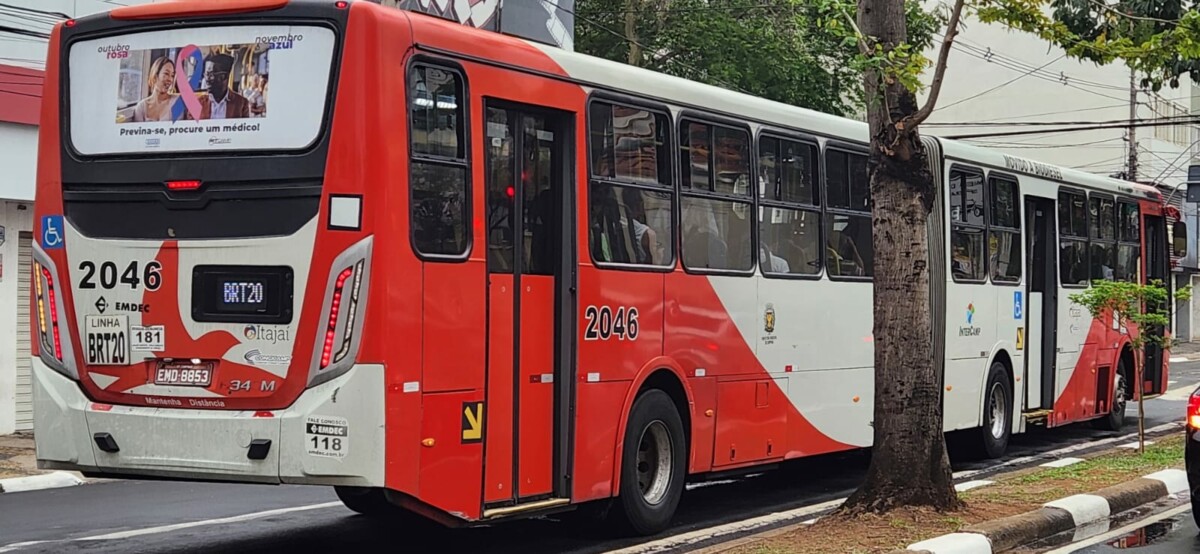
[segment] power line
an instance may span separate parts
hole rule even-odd
[[[1159,122],[1176,121],[1183,124],[1196,124],[1198,115],[1167,116],[1152,118],[1140,118],[1094,121],[1027,121],[1005,122],[958,122],[924,123],[923,126],[944,127],[1009,127],[1042,126],[1096,125],[1113,124],[1124,124],[1140,122]]]
[[[1032,76],[1045,81],[1059,83],[1067,87],[1076,89],[1091,94],[1110,99],[1115,100],[1127,101],[1127,99],[1106,94],[1078,86],[1073,84],[1067,80],[1033,73]],[[1025,69],[1014,67],[1009,65],[1003,61],[996,61],[982,55],[977,54],[973,51],[961,48],[956,43],[952,47],[966,54],[1000,66],[1013,71],[1025,71]]]
[[[1066,57],[1066,53],[1038,67],[1024,73],[1010,80],[988,89],[976,94],[957,101],[944,106],[941,106],[937,109],[946,109],[985,95],[1005,87],[1038,71]]]
[[[1200,124],[1200,116],[1189,116],[1193,119],[1186,121],[1175,120],[1169,121],[1146,121],[1127,123],[1120,125],[1084,125],[1068,129],[1031,130],[985,133],[977,133],[957,135],[946,135],[945,138],[961,140],[975,138],[1030,135],[1067,132],[1077,132],[1097,130],[1119,129],[1167,126],[1185,124]]]
[[[970,49],[989,57],[994,57],[1004,60],[1020,69],[1025,69],[1034,68],[1033,64],[1018,59],[1004,54],[996,50],[989,46],[976,44],[966,39],[960,39],[957,43],[965,48]],[[1046,74],[1051,78],[1058,81],[1066,80],[1095,87],[1104,89],[1125,91],[1126,87],[1107,84],[1088,80],[1073,76],[1068,76],[1064,73],[1060,71],[1059,75]]]
[[[0,7],[10,8],[15,10],[28,12],[41,15],[52,16],[61,19],[70,19],[70,16],[61,12],[40,10],[32,8],[12,5],[4,3],[0,3]]]

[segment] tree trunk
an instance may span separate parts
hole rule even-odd
[[[915,128],[895,124],[918,111],[915,95],[894,80],[885,80],[878,71],[865,71],[868,122],[871,131],[870,182],[873,206],[874,286],[874,446],[866,482],[845,502],[844,513],[883,512],[895,507],[920,505],[945,510],[961,505],[955,492],[943,433],[942,368],[935,366],[932,353],[928,256],[926,225],[934,199],[934,178],[928,169],[926,155]],[[859,0],[858,24],[863,35],[877,38],[885,52],[906,41],[904,0]]]
[[[1135,357],[1135,382],[1131,387],[1132,391],[1137,395],[1138,405],[1138,424],[1139,454],[1144,454],[1145,449],[1144,406],[1144,374],[1145,360],[1144,355],[1145,351],[1143,346]]]

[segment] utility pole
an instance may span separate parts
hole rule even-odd
[[[1126,174],[1126,180],[1133,182],[1137,182],[1138,162],[1138,156],[1135,121],[1137,117],[1137,103],[1138,93],[1136,83],[1136,73],[1131,67],[1130,74],[1130,85],[1129,126],[1127,131],[1128,143],[1128,156]]]

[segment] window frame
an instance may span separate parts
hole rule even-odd
[[[466,72],[462,65],[443,58],[425,55],[415,55],[404,67],[405,93],[405,120],[407,136],[406,144],[407,154],[405,179],[407,184],[409,240],[411,250],[418,259],[426,262],[463,263],[469,260],[474,250],[473,210],[474,182],[472,154],[471,96]],[[463,253],[454,255],[423,252],[418,248],[413,221],[413,209],[415,205],[415,190],[412,179],[414,166],[419,163],[454,167],[464,170],[464,195],[463,204],[465,244]],[[409,89],[408,80],[411,71],[421,67],[433,68],[455,74],[462,82],[462,135],[463,159],[426,154],[416,154],[413,143],[413,121],[411,116],[414,98]]]
[[[594,267],[605,270],[663,273],[673,272],[681,262],[682,243],[679,235],[680,209],[680,175],[676,167],[676,162],[679,144],[676,135],[677,123],[673,120],[671,112],[666,106],[623,95],[594,89],[589,95],[585,103],[584,116],[585,137],[584,144],[586,166],[582,173],[585,180],[586,205],[590,208],[592,183],[600,183],[608,185],[654,191],[664,191],[670,194],[671,216],[670,221],[672,237],[668,261],[661,265],[598,261],[594,256],[589,235],[587,250],[588,259]],[[660,186],[622,181],[616,178],[598,177],[592,174],[591,111],[593,104],[597,102],[642,110],[665,117],[669,183]],[[591,230],[590,212],[583,214],[586,228]],[[575,174],[580,174],[577,168]]]
[[[1138,265],[1135,269],[1135,277],[1142,277],[1144,272],[1142,271],[1143,239],[1144,234],[1140,202],[1122,197],[1115,197],[1115,209],[1117,213],[1116,228],[1116,239],[1115,243],[1117,262],[1119,265],[1120,247],[1123,245],[1136,247],[1138,254]],[[1124,240],[1122,237],[1122,226],[1121,209],[1122,205],[1126,205],[1133,206],[1137,214],[1138,224],[1135,240],[1131,241]],[[1136,279],[1132,281],[1120,281],[1125,282],[1141,283]]]
[[[1023,200],[1019,178],[1015,175],[998,171],[991,171],[986,174],[985,191],[986,212],[985,223],[988,232],[985,236],[986,264],[988,265],[987,278],[993,285],[1013,287],[1022,286],[1025,276],[1025,262],[1028,261],[1023,226],[1024,221]],[[995,226],[1000,232],[1015,232],[1021,243],[1021,273],[1014,281],[996,280],[990,266],[990,242],[992,230],[992,187],[993,180],[1005,181],[1013,184],[1016,196],[1015,217],[1018,226],[1014,228],[1002,226]]]
[[[1056,203],[1056,227],[1057,243],[1056,247],[1057,269],[1060,287],[1072,289],[1085,289],[1091,286],[1091,263],[1090,214],[1089,195],[1085,189],[1066,186],[1059,186],[1055,197]],[[1086,268],[1088,277],[1087,283],[1083,285],[1065,282],[1062,261],[1062,241],[1067,240],[1085,243],[1084,249],[1085,257],[1084,264]],[[1062,223],[1059,217],[1061,210],[1061,198],[1063,194],[1068,194],[1082,196],[1084,200],[1085,212],[1089,220],[1085,221],[1084,236],[1066,235],[1062,231]]]
[[[990,275],[990,253],[988,247],[988,242],[990,231],[989,225],[991,216],[990,187],[988,175],[982,168],[957,162],[950,164],[946,171],[945,189],[947,193],[947,247],[946,251],[947,259],[947,272],[955,283],[975,285],[988,283]],[[977,175],[982,179],[983,218],[982,225],[954,221],[952,211],[951,182],[952,176],[956,171],[971,175]],[[953,236],[956,226],[983,231],[983,265],[981,269],[983,278],[979,279],[963,279],[955,276],[952,266],[953,262]]]
[[[827,156],[830,151],[840,152],[847,156],[847,186],[849,187],[850,174],[848,170],[849,164],[849,156],[862,156],[867,159],[869,180],[869,149],[862,145],[847,142],[826,140],[825,148],[821,149],[818,169],[821,179],[820,195],[822,218],[822,263],[823,271],[831,281],[857,282],[862,283],[873,282],[873,259],[872,263],[872,276],[852,276],[838,275],[828,272],[827,261],[829,244],[827,234],[825,230],[830,217],[835,215],[852,216],[865,216],[870,219],[873,215],[873,209],[864,212],[848,208],[834,207],[830,204],[828,196],[828,181],[829,171],[827,165]],[[867,204],[872,205],[870,199]],[[868,181],[868,194],[870,193]]]
[[[820,264],[816,273],[802,274],[770,272],[760,267],[760,272],[764,278],[790,280],[819,280],[825,274],[826,266],[825,262],[826,252],[824,224],[825,220],[824,207],[824,171],[823,152],[819,140],[808,135],[760,127],[755,136],[753,142],[755,185],[760,171],[759,160],[761,153],[761,142],[764,138],[779,141],[786,141],[814,148],[816,180],[813,184],[817,203],[813,205],[784,200],[765,199],[755,187],[756,206],[755,213],[755,230],[756,242],[754,252],[758,258],[758,246],[762,240],[760,227],[761,223],[760,210],[764,208],[779,208],[809,212],[817,214],[817,230],[820,251],[818,257]]]
[[[701,275],[750,276],[755,274],[759,266],[757,257],[758,231],[757,215],[758,201],[756,174],[758,170],[755,135],[749,124],[693,110],[683,110],[674,123],[673,129],[676,135],[673,163],[677,166],[675,175],[676,205],[676,233],[679,244],[678,263],[685,273]],[[751,264],[747,270],[730,269],[690,268],[684,261],[682,222],[683,216],[683,200],[685,196],[737,203],[749,204],[749,212],[753,218],[750,227],[750,240]],[[686,125],[693,123],[710,126],[709,139],[711,145],[715,145],[715,129],[719,127],[745,132],[747,140],[749,195],[741,196],[708,190],[696,192],[693,186],[685,189],[683,182],[684,169],[682,162],[683,131]],[[709,189],[714,188],[716,176],[716,147],[710,146],[709,163]]]

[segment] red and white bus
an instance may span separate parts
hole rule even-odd
[[[33,317],[36,436],[40,465],[106,476],[333,485],[349,508],[366,513],[416,513],[453,525],[570,509],[585,502],[613,500],[613,514],[637,532],[654,533],[668,525],[686,481],[870,445],[872,438],[872,261],[865,125],[368,2],[232,0],[148,4],[64,23],[51,36],[40,139]],[[1158,394],[1166,384],[1166,356],[1153,352],[1144,384],[1132,384],[1127,331],[1090,317],[1067,296],[1093,279],[1164,279],[1169,265],[1165,205],[1155,189],[1003,155],[954,142],[925,138],[941,187],[929,226],[936,358],[944,367],[945,430],[975,430],[980,448],[994,457],[1032,423],[1056,426],[1087,420],[1118,428],[1132,390]]]

